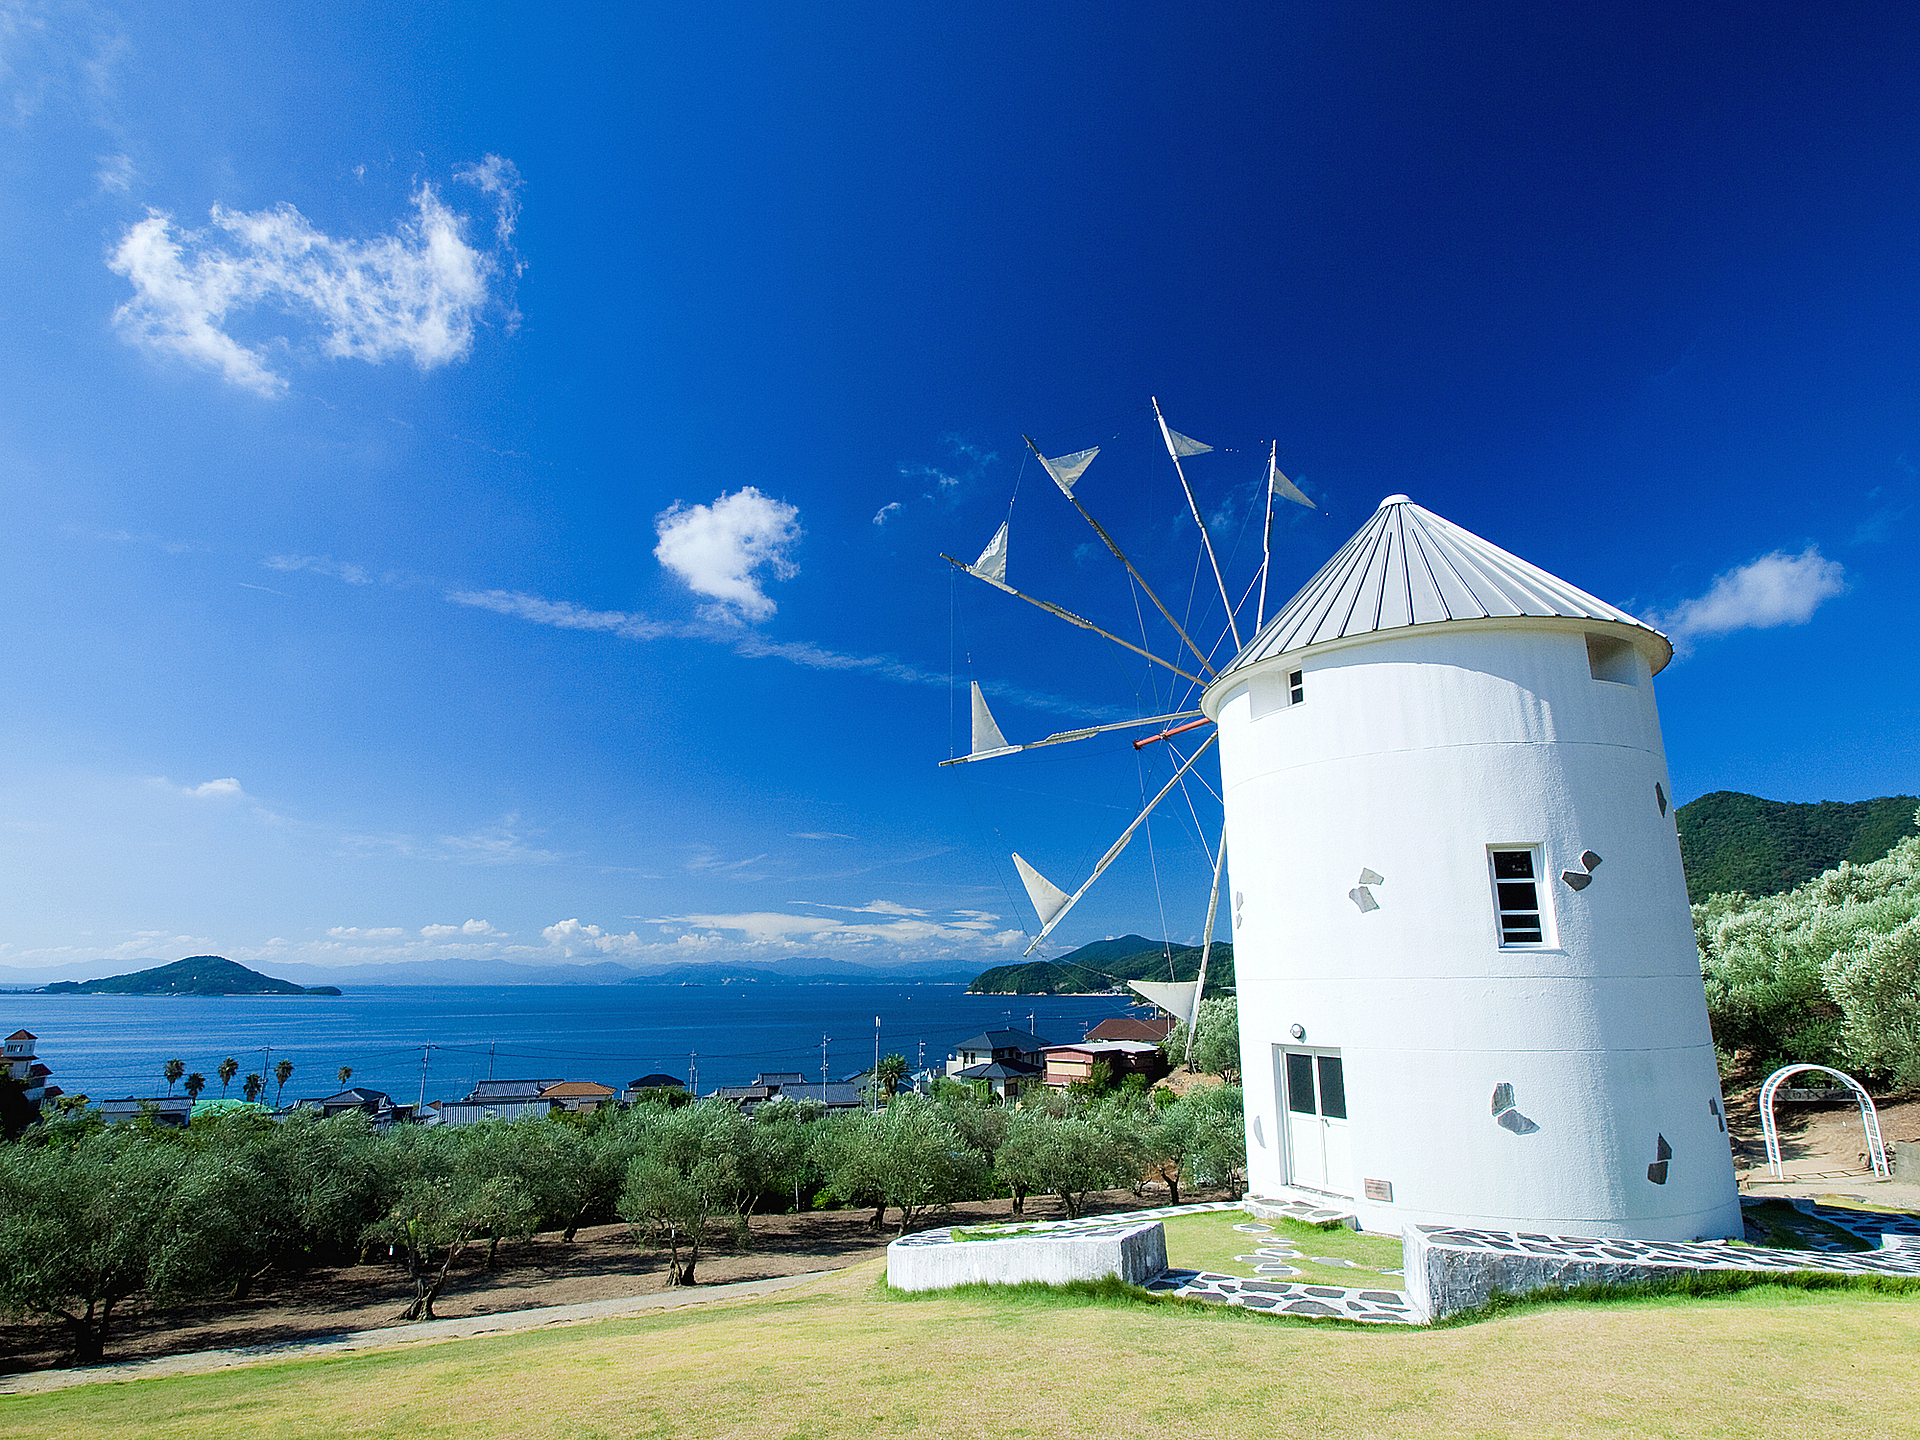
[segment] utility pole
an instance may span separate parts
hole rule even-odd
[[[698,1099],[697,1074],[697,1052],[690,1052],[688,1089],[690,1098]]]
[[[879,1108],[879,1091],[880,1079],[878,1071],[880,1059],[881,1016],[875,1015],[874,1066],[871,1078],[871,1086],[874,1098],[873,1105],[876,1114]]]
[[[489,1051],[489,1066],[487,1078],[490,1083],[494,1079],[494,1059],[497,1042],[490,1042]]]
[[[823,1089],[822,1102],[825,1102],[824,1088],[827,1083],[828,1065],[828,1051],[829,1037],[823,1033],[821,1043],[821,1082]]]
[[[423,1044],[422,1069],[420,1084],[419,1096],[416,1107],[416,1117],[424,1105],[424,1091],[428,1069],[428,1055],[433,1046],[429,1044]]]

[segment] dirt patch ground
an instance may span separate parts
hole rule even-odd
[[[1727,1093],[1728,1116],[1736,1169],[1742,1193],[1795,1195],[1846,1194],[1880,1205],[1920,1210],[1920,1182],[1882,1181],[1873,1177],[1858,1102],[1778,1103],[1776,1111],[1785,1181],[1774,1180],[1768,1172],[1758,1108],[1758,1085]],[[1882,1100],[1875,1099],[1883,1142],[1920,1141],[1920,1097]]]
[[[210,1301],[118,1318],[107,1346],[108,1361],[292,1341],[391,1324],[413,1292],[402,1267],[382,1263],[323,1269],[270,1279],[246,1301]],[[500,1245],[494,1272],[484,1270],[484,1247],[468,1252],[436,1305],[436,1317],[447,1319],[655,1293],[665,1288],[665,1253],[636,1243],[628,1226],[619,1224],[583,1228],[570,1245],[554,1233]],[[696,1280],[707,1285],[841,1268],[881,1256],[899,1221],[893,1210],[883,1231],[869,1230],[870,1209],[755,1216],[747,1247],[718,1244],[702,1250]],[[65,1363],[69,1346],[60,1327],[39,1323],[0,1325],[0,1373],[50,1368]],[[1088,1197],[1088,1213],[1108,1213],[1165,1204],[1165,1190],[1149,1186],[1142,1197],[1123,1190]],[[1007,1218],[1011,1203],[1000,1200],[965,1204],[926,1218],[929,1225]],[[1052,1198],[1029,1198],[1024,1211],[1029,1219],[1063,1219],[1065,1210]],[[1227,1198],[1224,1193],[1183,1193],[1182,1202]]]

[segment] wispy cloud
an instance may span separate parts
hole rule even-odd
[[[1654,617],[1683,654],[1697,641],[1747,629],[1762,629],[1806,624],[1821,603],[1847,590],[1843,564],[1823,557],[1815,544],[1795,556],[1777,550],[1717,576],[1707,592]]]
[[[842,840],[854,840],[854,836],[837,832],[796,832],[790,834],[789,838],[813,841]]]
[[[175,794],[196,799],[225,799],[248,798],[238,780],[232,777],[209,780],[196,785],[178,785],[163,777],[155,777],[153,784]]]
[[[95,178],[100,194],[125,194],[130,190],[138,174],[130,157],[123,154],[98,157]]]
[[[345,940],[382,940],[399,938],[406,933],[402,927],[375,927],[371,928],[336,926],[328,929],[327,934],[334,939]]]
[[[673,636],[704,636],[706,632],[649,619],[642,615],[616,611],[592,610],[563,601],[551,601],[517,591],[450,591],[445,598],[452,602],[560,629],[605,632],[629,639],[643,641]]]
[[[898,501],[892,501],[882,506],[872,519],[872,523],[876,526],[884,526],[890,518],[901,513],[903,509],[902,503]]]
[[[762,590],[762,571],[786,580],[799,572],[790,557],[801,536],[798,509],[749,485],[732,494],[723,494],[710,505],[674,505],[656,517],[656,558],[697,594],[708,596],[718,603],[701,611],[710,620],[764,620],[773,614],[777,606]]]
[[[528,864],[551,864],[566,858],[561,853],[529,844],[526,836],[519,828],[517,816],[509,815],[496,825],[481,828],[465,835],[439,837],[438,844],[444,852],[463,863],[490,865]]]
[[[978,918],[983,912],[952,912],[965,918],[951,921],[934,918],[926,912],[875,902],[875,906],[834,908],[883,916],[876,921],[849,921],[823,916],[771,911],[674,915],[647,919],[657,934],[643,937],[636,929],[623,934],[572,918],[547,927],[541,933],[548,944],[570,955],[590,953],[636,957],[668,955],[696,959],[723,954],[788,953],[845,950],[859,955],[891,950],[903,958],[953,956],[971,958],[1003,952],[1025,941],[1023,931],[993,931]]]
[[[261,562],[265,567],[282,571],[308,571],[340,580],[350,585],[368,585],[374,583],[371,574],[360,565],[337,561],[327,556],[307,556],[290,554],[268,557]]]
[[[213,369],[229,382],[269,397],[285,391],[288,381],[269,364],[269,351],[294,345],[294,336],[251,347],[227,332],[231,318],[269,304],[318,328],[320,354],[377,363],[405,356],[424,371],[461,359],[469,352],[475,321],[493,299],[492,282],[502,269],[517,207],[517,180],[510,163],[493,156],[460,174],[494,198],[500,251],[478,250],[465,239],[466,221],[424,183],[413,193],[414,217],[397,222],[392,233],[367,240],[337,239],[318,230],[289,203],[250,213],[213,206],[210,230],[179,229],[171,216],[156,210],[129,228],[108,257],[109,269],[129,279],[135,294],[115,312],[115,323],[130,342]]]

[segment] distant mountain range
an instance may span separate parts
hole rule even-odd
[[[896,966],[875,966],[823,957],[784,957],[743,966],[723,963],[630,966],[611,961],[541,965],[477,959],[457,959],[335,966],[323,966],[291,961],[274,963],[294,992],[319,986],[406,986],[477,985],[481,986],[724,983],[882,984],[896,982],[965,984],[974,971],[956,968],[952,961],[914,962]],[[55,967],[13,969],[0,964],[0,989],[28,988],[72,981],[88,982],[122,968],[165,969],[168,963],[159,959],[79,962]]]
[[[99,994],[156,996],[341,995],[333,986],[305,987],[286,980],[271,977],[219,956],[196,956],[150,969],[113,977],[51,983],[41,988],[45,994]]]
[[[1195,946],[1172,946],[1132,934],[1087,944],[1058,959],[996,967],[976,976],[968,987],[971,993],[1004,994],[1059,994],[1100,992],[1130,979],[1191,981],[1198,977],[1201,949]],[[1216,941],[1209,960],[1206,993],[1210,995],[1233,989],[1235,982],[1232,944]]]
[[[1679,808],[1676,815],[1690,901],[1699,902],[1710,894],[1740,891],[1756,896],[1783,892],[1847,860],[1860,865],[1883,857],[1897,840],[1916,832],[1915,813],[1920,797],[1899,795],[1856,802],[1801,803],[1773,801],[1741,792],[1721,791],[1702,796]]]

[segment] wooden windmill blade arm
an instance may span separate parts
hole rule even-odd
[[[1237,653],[1243,646],[1233,605],[1228,595],[1209,534],[1174,445],[1171,433],[1155,397],[1150,397],[1156,418],[1185,495],[1189,502],[1190,511],[1201,536],[1225,610]]]
[[[1059,486],[1063,494],[1099,536],[1110,551],[1120,562],[1199,661],[1200,665],[1210,677],[1216,673],[1205,654],[1192,639],[1167,607],[1139,573],[1130,560],[1108,533],[1066,486]],[[1045,467],[1046,460],[1032,440],[1022,436]]]
[[[1200,717],[1196,723],[1204,723],[1203,711],[1185,711],[1163,716],[1149,717],[1105,724],[1052,734],[1040,740],[952,758],[937,763],[942,767],[1006,755],[1057,744],[1074,742],[1107,732]]]
[[[1100,877],[1126,846],[1134,834],[1155,809],[1218,738],[1217,730],[1182,765],[1101,858],[1085,882],[1069,897],[1064,905],[1045,924],[1024,953],[1030,955]]]
[[[1041,609],[1075,626],[1097,634],[1203,688],[1205,681],[1143,648],[1121,638],[1085,619],[1052,603],[1027,595],[1005,583],[982,574],[966,563],[942,552],[941,557],[957,568],[977,579]]]

